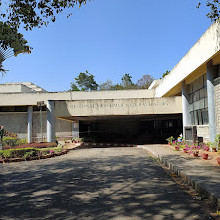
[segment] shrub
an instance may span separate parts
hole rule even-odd
[[[37,151],[39,150],[32,148],[28,148],[24,149],[14,149],[0,150],[0,154],[2,157],[3,158],[20,158],[24,157],[25,154],[29,152],[30,153],[31,151],[31,154],[36,156],[38,155]]]
[[[52,148],[57,147],[57,143],[25,143],[27,144],[16,145],[18,146],[11,147],[11,149],[15,149],[28,148]]]
[[[27,142],[27,140],[25,139],[20,139],[16,137],[4,137],[3,140],[3,146],[8,146],[5,148],[3,149],[9,149],[8,145],[9,146],[14,147],[14,146],[19,145],[26,144]]]

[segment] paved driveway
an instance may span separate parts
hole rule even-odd
[[[109,219],[128,220],[145,219],[150,220],[159,219],[210,219],[202,211],[185,192],[181,191],[163,170],[150,159],[145,150],[134,148],[110,148],[106,149],[85,149],[72,151],[65,155],[59,157],[43,160],[0,165],[0,219],[51,219],[104,220]]]

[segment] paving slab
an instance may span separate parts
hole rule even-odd
[[[213,165],[213,163],[204,160],[200,158],[195,158],[192,156],[187,156],[183,153],[179,151],[174,151],[170,146],[166,145],[140,145],[136,147],[146,150],[155,157],[160,159],[160,161],[172,171],[176,173],[179,176],[187,180],[193,187],[196,190],[207,195],[212,202],[212,204],[218,211],[220,208],[220,165]]]

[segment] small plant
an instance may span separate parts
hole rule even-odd
[[[175,146],[175,150],[178,151],[180,150],[180,147],[179,146]]]
[[[213,150],[211,151],[217,152],[216,145],[216,141],[214,142],[209,142],[206,144],[210,146],[209,147]]]
[[[203,148],[205,151],[209,151],[210,150],[209,146],[205,145],[204,144]]]
[[[172,145],[173,141],[175,140],[173,136],[170,137],[165,140],[169,142],[167,143],[170,145]]]
[[[219,150],[220,142],[220,134],[217,134],[215,140],[216,145]]]

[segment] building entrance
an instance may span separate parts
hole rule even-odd
[[[180,113],[175,115],[164,115],[132,116],[116,117],[116,116],[101,118],[82,120],[79,121],[79,134],[84,140],[88,142],[105,143],[121,143],[144,144],[153,144],[166,143],[166,138],[171,136],[178,137],[182,132],[182,118]]]

